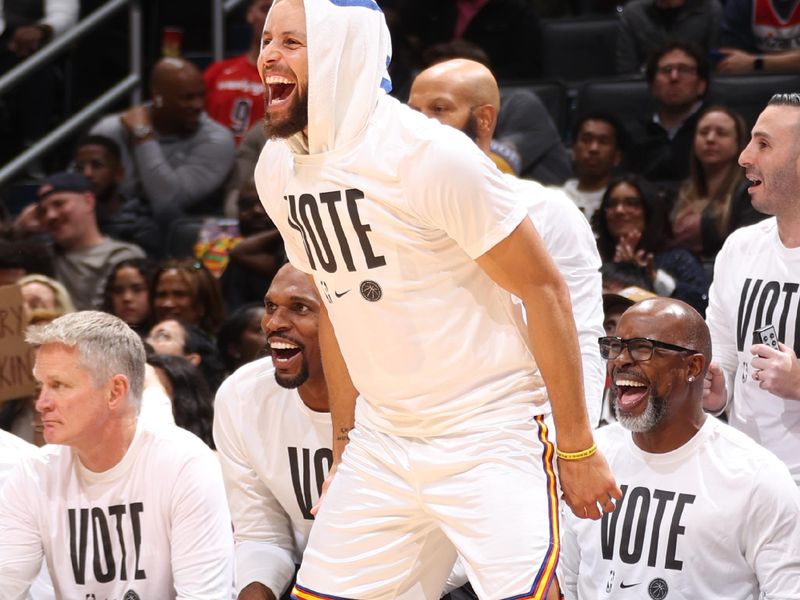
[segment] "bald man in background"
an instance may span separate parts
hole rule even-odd
[[[605,374],[597,347],[597,338],[604,335],[603,320],[602,285],[599,270],[601,262],[593,234],[586,220],[571,200],[562,191],[545,187],[536,182],[522,179],[506,174],[509,183],[517,191],[545,245],[568,285],[580,344],[587,410],[591,425],[596,428],[599,422]],[[500,94],[495,78],[488,68],[477,62],[464,59],[455,59],[436,64],[420,73],[413,82],[408,104],[428,116],[463,132],[471,139],[504,170],[503,159],[492,152],[492,139],[500,106]]]
[[[120,186],[121,193],[127,197],[138,195],[149,203],[155,219],[165,233],[171,219],[188,214],[221,212],[221,188],[232,168],[235,158],[234,137],[228,129],[209,118],[205,111],[205,85],[201,73],[191,62],[178,58],[163,58],[155,65],[151,73],[150,84],[151,97],[149,102],[134,106],[122,113],[105,117],[92,128],[91,133],[104,135],[113,139],[121,148],[125,177]]]

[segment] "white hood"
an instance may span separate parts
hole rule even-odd
[[[320,154],[342,147],[362,133],[380,97],[392,90],[387,68],[391,59],[391,41],[383,13],[374,0],[304,0],[307,30],[308,74],[308,139],[300,132],[289,139],[290,146],[297,153]]]

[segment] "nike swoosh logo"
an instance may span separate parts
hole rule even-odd
[[[340,298],[342,297],[351,291],[352,290],[347,290],[341,293],[337,292],[335,292],[335,296],[338,298]]]
[[[626,584],[623,582],[620,583],[620,588],[623,589],[624,589],[637,586],[641,584],[639,583],[630,584]]]

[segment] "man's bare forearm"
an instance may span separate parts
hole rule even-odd
[[[567,286],[530,220],[525,218],[508,237],[477,259],[478,264],[499,285],[522,300],[525,307],[531,349],[548,391],[560,446],[566,451],[584,450],[593,443],[585,405],[580,350]]]
[[[592,445],[592,435],[585,404],[581,356],[567,288],[563,282],[553,280],[551,284],[540,286],[523,298],[528,319],[528,330],[535,359],[546,385],[555,423],[559,448],[565,451],[583,450]]]
[[[325,307],[321,307],[319,323],[319,336],[323,367],[327,384],[333,431],[333,453],[334,463],[338,463],[349,439],[349,432],[354,426],[354,415],[357,392],[352,382]]]

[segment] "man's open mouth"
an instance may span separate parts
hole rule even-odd
[[[268,106],[275,106],[286,102],[291,95],[296,86],[295,83],[283,77],[275,75],[271,75],[266,78],[266,85],[268,96]]]
[[[273,362],[277,365],[282,365],[287,363],[297,355],[301,353],[301,348],[296,344],[282,340],[269,340],[269,346]]]
[[[645,382],[639,379],[626,374],[617,374],[614,378],[614,386],[617,391],[617,405],[620,410],[627,412],[631,410],[648,397],[650,389],[650,386]]]
[[[752,189],[762,184],[762,180],[752,175],[749,174],[745,176],[749,182],[749,188],[747,189]]]

